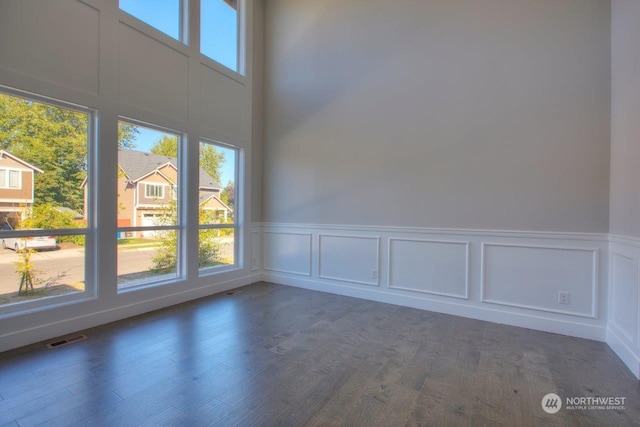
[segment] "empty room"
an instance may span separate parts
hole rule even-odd
[[[0,426],[122,426],[349,425],[359,426],[640,425],[640,15],[637,0],[0,0]]]

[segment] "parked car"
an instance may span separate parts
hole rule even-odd
[[[55,236],[36,236],[32,237],[22,237],[6,238],[2,239],[2,249],[12,249],[17,252],[17,251],[26,249],[43,250],[52,250],[57,249],[57,244]],[[14,230],[8,223],[3,226],[3,230]]]

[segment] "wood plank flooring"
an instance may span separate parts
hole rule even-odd
[[[84,331],[88,339],[52,350],[40,344],[0,354],[0,426],[153,426],[164,425],[187,426],[335,426],[514,426],[611,426],[640,425],[640,384],[606,344],[379,303],[260,282],[241,289],[240,294],[215,296]],[[553,416],[543,412],[540,399],[551,391],[563,397],[596,396],[626,397],[625,410],[562,410]]]

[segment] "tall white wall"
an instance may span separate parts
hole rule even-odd
[[[197,41],[199,31],[198,0],[190,0],[191,24],[188,45],[183,44],[145,25],[118,10],[118,0],[2,0],[0,4],[0,84],[89,107],[98,111],[98,151],[97,208],[94,212],[97,228],[95,236],[99,243],[95,257],[98,269],[88,272],[88,284],[96,286],[96,298],[72,304],[0,319],[0,351],[21,345],[200,297],[259,280],[249,267],[251,236],[249,230],[241,235],[238,242],[246,262],[238,270],[207,277],[198,277],[197,257],[188,257],[188,277],[171,284],[118,294],[116,280],[116,240],[117,120],[122,116],[167,127],[188,134],[188,182],[197,183],[198,140],[203,137],[232,144],[242,148],[246,167],[239,183],[244,191],[241,224],[249,224],[252,217],[252,202],[260,203],[260,198],[252,196],[252,173],[254,140],[253,115],[261,110],[261,101],[255,104],[252,96],[253,80],[262,81],[255,73],[253,58],[254,21],[262,25],[262,8],[254,17],[253,1],[247,1],[247,52],[246,77],[231,73],[200,55]],[[187,228],[190,254],[197,251],[197,226]],[[186,193],[191,206],[197,206],[197,185],[190,185]],[[192,210],[188,222],[197,224],[197,210]]]
[[[611,216],[610,229],[611,233],[610,284],[610,311],[607,341],[634,372],[640,378],[640,173],[640,48],[640,3],[636,0],[614,0],[612,4],[612,63],[611,158]]]
[[[266,123],[264,220],[268,222],[370,225],[587,232],[607,232],[609,195],[610,25],[609,2],[600,0],[441,0],[419,1],[359,0],[350,1],[274,0],[266,3]]]

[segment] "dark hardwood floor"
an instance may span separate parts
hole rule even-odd
[[[371,426],[436,425],[509,426],[586,425],[609,426],[640,425],[640,385],[613,352],[602,343],[283,286],[261,283],[242,288],[240,293],[229,296],[222,294],[81,332],[89,338],[50,350],[41,344],[0,354],[0,426],[63,425],[92,426],[174,425],[179,426],[285,425],[290,426],[325,425]],[[552,391],[564,398],[584,396],[626,397],[624,410],[561,410],[552,416],[543,412],[541,398]]]

